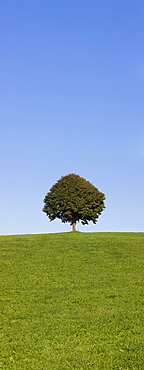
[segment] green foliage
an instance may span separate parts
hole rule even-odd
[[[12,236],[0,236],[1,266],[1,302],[0,309],[1,325],[0,368],[4,370],[69,370],[73,369],[80,370],[143,370],[144,336],[143,324],[144,316],[144,298],[143,294],[144,288],[143,270],[144,260],[144,233],[61,233],[59,234]]]
[[[45,196],[44,201],[45,204],[43,210],[51,221],[58,217],[63,222],[70,222],[71,225],[79,220],[84,225],[91,221],[95,224],[99,216],[105,207],[104,203],[105,195],[96,188],[88,181],[81,177],[75,174],[70,174],[63,177],[54,184],[51,188],[48,194]]]

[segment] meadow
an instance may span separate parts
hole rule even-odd
[[[0,236],[1,266],[1,351],[0,368],[7,370],[64,370],[70,369],[83,370],[87,369],[104,370],[140,370],[144,369],[144,237],[144,233],[71,233],[65,233],[38,235],[6,236]]]

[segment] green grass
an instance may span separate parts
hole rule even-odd
[[[0,236],[2,278],[1,289],[2,293],[1,314],[2,321],[1,328],[2,337],[1,350],[1,369],[10,370],[39,370],[92,369],[109,370],[113,369],[122,370],[144,370],[144,273],[144,233],[64,233],[62,234],[12,236]]]

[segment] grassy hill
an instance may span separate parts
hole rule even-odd
[[[59,234],[11,236],[0,236],[2,281],[1,286],[2,296],[1,311],[2,323],[1,368],[7,370],[50,370],[55,369],[63,370],[67,369],[134,370],[143,369],[144,337],[143,321],[144,317],[144,233],[63,233]]]

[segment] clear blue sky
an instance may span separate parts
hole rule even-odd
[[[144,231],[144,2],[139,0],[102,0],[24,0],[1,0],[0,9],[0,132],[0,171],[1,175],[0,188],[0,234],[16,234],[70,231],[70,226],[58,220],[50,223],[42,210],[44,197],[52,185],[63,175],[75,173],[87,179],[101,191],[106,194],[106,208],[95,226],[91,223],[87,226],[78,225],[79,231]]]

